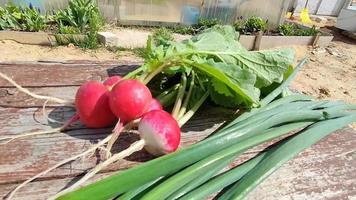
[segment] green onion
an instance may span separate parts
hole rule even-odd
[[[286,162],[296,156],[298,153],[312,145],[331,133],[339,129],[356,120],[356,114],[351,114],[353,115],[348,115],[335,119],[328,120],[316,123],[307,128],[296,135],[283,141],[281,145],[277,148],[267,154],[261,162],[252,170],[232,187],[223,195],[218,200],[237,199],[242,199],[252,190],[260,183],[265,179]]]
[[[180,200],[197,199],[204,199],[210,195],[215,193],[227,186],[228,186],[238,180],[242,177],[253,168],[263,159],[266,154],[267,153],[261,153],[256,157],[232,169],[213,178],[204,184],[190,192],[184,196],[180,198]]]
[[[149,193],[145,195],[142,199],[152,199],[165,198],[167,197],[185,184],[193,180],[197,177],[199,177],[201,173],[205,173],[204,168],[208,171],[214,166],[215,168],[214,163],[224,162],[224,160],[229,160],[234,157],[250,148],[272,139],[288,133],[291,131],[302,128],[310,124],[312,122],[300,122],[302,123],[297,123],[285,125],[277,128],[273,128],[265,133],[256,136],[246,140],[236,143],[228,148],[220,151],[213,155],[206,158],[183,170],[179,173],[171,177],[159,185]]]
[[[138,196],[141,195],[139,194],[146,190],[150,187],[151,187],[161,180],[163,178],[159,178],[155,180],[147,183],[137,188],[125,193],[126,194],[124,194],[119,197],[115,199],[118,200],[129,200],[133,199]]]
[[[227,158],[226,162],[224,162],[213,164],[215,166],[210,170],[202,170],[205,172],[200,176],[195,178],[194,181],[192,181],[186,184],[180,188],[167,198],[167,200],[170,200],[177,199],[195,188],[204,183],[219,172],[221,170],[234,160],[234,157],[232,157],[229,161]]]

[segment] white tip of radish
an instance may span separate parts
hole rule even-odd
[[[169,153],[174,151],[178,148],[180,141],[180,129],[178,124],[176,120],[168,113],[162,110],[155,110],[145,114],[142,118],[139,124],[139,131],[143,138],[145,142],[145,149],[150,153],[154,155],[161,155]]]

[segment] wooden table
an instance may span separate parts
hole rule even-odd
[[[287,163],[250,194],[248,199],[338,199],[356,199],[356,132],[350,128],[346,128],[331,135],[302,153],[293,160]],[[111,129],[98,129],[92,130],[86,129],[78,124],[68,132],[22,139],[0,146],[0,194],[2,198],[18,184],[64,159],[83,151],[108,134]],[[69,61],[61,63],[53,62],[25,63],[0,63],[0,71],[11,76],[15,81],[36,93],[49,95],[72,100],[78,86],[86,80],[102,80],[109,75],[118,74],[124,74],[133,69],[138,63],[127,63],[107,62],[97,63],[85,61]],[[57,123],[49,123],[42,117],[41,108],[43,101],[35,100],[19,92],[4,80],[0,79],[0,135],[11,135],[25,132],[59,127]],[[29,184],[18,192],[15,199],[44,199],[56,193],[68,185],[85,171],[93,167],[100,159],[100,155],[97,153],[92,156],[63,166]],[[212,132],[231,116],[231,111],[216,108],[206,107],[203,114],[199,112],[183,129],[182,146],[187,146],[202,139]],[[130,167],[153,157],[142,151],[110,166],[92,180],[93,181],[109,175],[116,171]],[[74,112],[73,108],[53,106],[47,109],[50,117],[62,121],[69,118]],[[138,139],[137,135],[125,133],[115,145],[114,151],[119,151]],[[248,151],[242,157],[246,159],[263,150],[266,144]]]

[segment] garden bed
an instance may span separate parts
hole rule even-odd
[[[72,42],[73,41],[84,41],[87,36],[86,35],[78,34],[57,34],[42,32],[33,32],[13,31],[0,31],[0,40],[12,40],[22,44],[40,45],[49,46],[54,46],[60,44],[67,44]]]
[[[249,50],[260,49],[265,49],[277,47],[282,46],[298,45],[302,45],[306,46],[309,45],[326,46],[332,41],[333,37],[333,35],[323,32],[321,32],[320,35],[316,36],[292,36],[270,35],[262,35],[259,44],[257,44],[257,37],[259,37],[260,36],[250,35],[241,35],[240,37],[240,41],[243,46]]]
[[[265,49],[289,45],[311,45],[326,46],[333,40],[333,35],[323,32],[321,32],[319,36],[292,36],[270,35],[262,35],[259,44],[257,42],[258,35],[240,35],[240,41],[243,46],[249,50],[258,49]],[[33,32],[11,31],[0,31],[0,40],[12,40],[24,44],[40,45],[53,46],[58,44],[57,40],[60,38],[60,43],[62,44],[69,43],[73,40],[84,40],[86,36],[79,34],[55,34],[43,32]]]
[[[54,36],[54,35],[43,32],[31,32],[11,31],[0,31],[0,40],[12,40],[22,44],[42,45],[44,45],[48,46],[56,44],[56,40]]]

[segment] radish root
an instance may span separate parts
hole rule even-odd
[[[123,130],[127,130],[131,129],[137,125],[140,120],[141,119],[137,119],[130,122],[123,127],[121,122],[119,120],[113,130],[112,137],[108,143],[106,149],[106,159],[110,158],[112,154],[111,155],[111,150],[114,144],[118,138],[120,134]]]
[[[69,162],[73,161],[90,153],[94,151],[109,141],[111,137],[111,135],[110,135],[104,139],[89,149],[75,156],[69,158],[62,161],[42,172],[32,177],[21,184],[14,189],[9,195],[7,199],[9,200],[13,198],[16,192],[27,184],[36,179],[59,167]]]
[[[77,115],[75,115],[62,126],[58,128],[56,128],[49,130],[39,131],[27,133],[20,134],[18,135],[10,136],[0,137],[0,145],[4,145],[7,144],[16,139],[33,136],[40,135],[51,134],[63,131],[70,125],[79,119],[79,116]],[[3,142],[4,141],[6,142]]]
[[[1,137],[0,139],[1,145],[5,145],[5,144],[9,143],[14,140],[17,139],[25,137],[33,136],[37,135],[41,135],[55,133],[61,131],[61,129],[64,127],[60,127],[58,128],[57,128],[45,131],[39,131],[27,133],[22,134],[13,136]],[[6,141],[4,142],[1,141]]]
[[[36,94],[29,91],[28,89],[24,88],[18,84],[12,79],[6,75],[0,72],[0,77],[1,77],[6,80],[14,86],[20,91],[36,99],[48,100],[54,102],[67,105],[73,105],[73,101],[70,101],[54,97],[47,96],[41,95]]]
[[[48,102],[50,101],[48,100],[46,100],[43,105],[42,108],[42,112],[43,116],[45,119],[46,120],[53,123],[63,124],[66,122],[56,120],[49,117],[49,116],[46,111],[46,107]]]
[[[142,149],[145,145],[145,144],[144,140],[140,140],[130,145],[130,147],[129,148],[118,153],[113,155],[113,156],[103,162],[99,164],[79,180],[68,188],[58,193],[52,198],[50,199],[55,199],[60,196],[66,193],[70,192],[74,190],[96,174],[103,169],[109,165],[132,154],[133,153],[138,151]]]
[[[119,120],[113,130],[112,136],[110,140],[107,145],[106,150],[106,156],[105,154],[106,159],[110,158],[111,156],[111,150],[113,146],[113,145],[118,138],[123,129],[123,125],[122,124]]]

